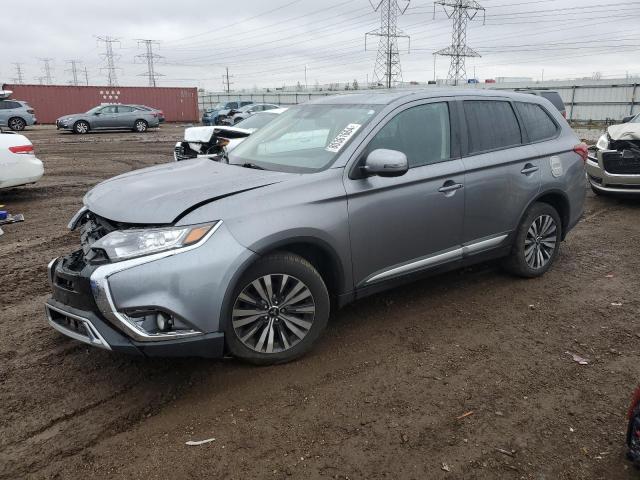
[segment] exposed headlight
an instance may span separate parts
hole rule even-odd
[[[213,228],[217,223],[203,225],[149,229],[137,229],[114,231],[103,237],[92,245],[91,249],[103,249],[110,260],[123,260],[180,248],[195,244],[204,238]]]
[[[609,148],[609,139],[608,134],[604,133],[599,139],[596,145],[596,147],[600,150],[608,150]]]

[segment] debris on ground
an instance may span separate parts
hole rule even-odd
[[[617,306],[621,306],[624,305],[620,302],[613,302],[612,301],[611,306],[619,307]]]
[[[582,365],[587,365],[589,364],[589,360],[578,355],[574,353],[567,351],[566,354],[571,355],[573,360],[579,364]]]
[[[451,471],[451,469],[446,463],[442,463],[441,469],[444,471],[449,472]]]
[[[198,441],[189,441],[185,442],[186,445],[191,446],[197,446],[205,444],[210,443],[216,440],[215,438],[208,438],[210,439],[206,439]]]
[[[456,416],[456,420],[460,420],[464,418],[468,417],[474,414],[474,411],[469,411],[465,413],[457,417]]]
[[[500,448],[496,448],[495,450],[500,453],[511,457],[515,454],[515,451],[513,450],[510,451],[505,449]]]

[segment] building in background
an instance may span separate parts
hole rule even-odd
[[[141,104],[163,110],[167,122],[194,122],[199,120],[198,99],[197,88],[143,87],[72,86],[4,84],[1,89],[14,91],[11,98],[28,102],[36,111],[37,118],[40,123],[54,123],[57,118],[67,114],[85,112],[98,105],[111,103],[130,104]]]

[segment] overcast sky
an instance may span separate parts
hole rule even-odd
[[[372,78],[377,46],[375,38],[369,40],[365,51],[365,33],[380,27],[380,17],[366,0],[232,0],[182,0],[178,2],[111,0],[104,2],[76,2],[72,5],[48,0],[11,1],[9,17],[18,21],[5,21],[0,32],[0,82],[11,83],[16,76],[14,62],[22,62],[25,83],[37,83],[44,74],[40,58],[52,58],[54,84],[66,84],[71,78],[67,60],[78,59],[87,67],[90,85],[106,84],[106,74],[102,71],[104,44],[97,43],[96,36],[118,37],[121,42],[114,45],[119,85],[147,85],[146,64],[136,63],[133,57],[144,52],[135,39],[158,39],[157,53],[165,58],[157,60],[156,71],[165,75],[158,80],[159,86],[195,86],[217,91],[222,88],[222,76],[227,66],[232,76],[232,89],[304,84],[306,64],[308,85],[357,81],[361,84]],[[467,59],[467,74],[482,79],[501,77],[527,77],[548,79],[589,77],[597,72],[605,78],[624,78],[627,74],[640,76],[640,1],[604,0],[486,0],[479,2],[487,9],[484,25],[481,12],[469,25],[467,42],[483,57]],[[424,82],[434,77],[433,52],[451,44],[451,22],[439,6],[433,19],[433,2],[411,0],[408,10],[398,21],[398,27],[411,37],[411,51],[406,41],[400,41],[403,80]],[[449,57],[438,57],[436,71],[438,78],[447,77]]]

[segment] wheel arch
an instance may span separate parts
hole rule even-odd
[[[522,219],[531,206],[536,203],[546,203],[555,208],[559,215],[561,220],[562,234],[561,239],[564,240],[566,236],[570,220],[570,203],[566,194],[560,190],[554,190],[541,191],[541,193],[530,202],[522,213],[521,218]]]

